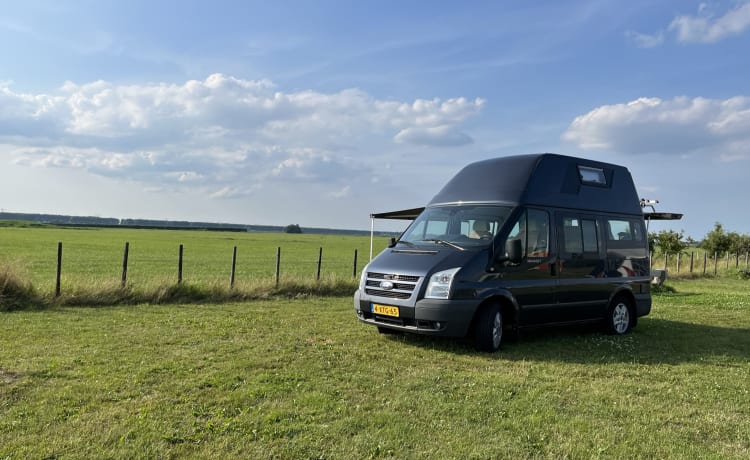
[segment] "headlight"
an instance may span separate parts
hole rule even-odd
[[[447,299],[450,293],[450,289],[455,275],[460,269],[460,267],[442,271],[436,273],[431,276],[425,294],[425,298],[443,299]]]
[[[362,270],[360,279],[359,288],[361,292],[364,292],[364,290],[366,282],[368,267],[369,269],[369,264],[367,264]]]

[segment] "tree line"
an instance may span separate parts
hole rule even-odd
[[[725,230],[721,223],[716,222],[713,229],[707,233],[701,242],[697,244],[693,239],[689,237],[685,240],[683,231],[677,232],[673,230],[663,230],[657,233],[649,233],[649,247],[653,253],[657,248],[662,253],[680,253],[691,246],[697,246],[705,250],[710,254],[716,253],[721,254],[729,253],[734,254],[740,254],[750,252],[750,235]]]

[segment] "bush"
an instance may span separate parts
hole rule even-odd
[[[7,266],[0,266],[0,311],[10,311],[32,306],[38,306],[41,302],[30,282],[24,282],[21,278],[14,270]]]
[[[299,234],[303,233],[301,227],[297,224],[289,224],[291,225],[287,225],[284,229],[284,232],[287,233]]]

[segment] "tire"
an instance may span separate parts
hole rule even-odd
[[[606,321],[606,328],[608,333],[614,335],[623,335],[629,333],[633,327],[635,322],[635,314],[631,299],[624,296],[617,296],[612,302],[608,310]]]
[[[501,346],[503,337],[503,315],[500,306],[496,304],[492,304],[481,310],[477,317],[474,328],[474,338],[475,346],[479,351],[493,352],[497,351]]]

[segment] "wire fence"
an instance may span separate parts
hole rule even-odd
[[[651,254],[651,265],[652,269],[662,269],[675,274],[686,274],[717,275],[721,273],[726,273],[732,270],[746,270],[750,269],[750,251],[744,254],[726,252],[722,254],[717,252],[711,255],[707,252],[703,251],[698,252],[692,251],[693,252],[667,253],[663,253],[657,255]]]
[[[156,278],[170,280],[180,285],[183,281],[200,282],[224,282],[231,290],[239,280],[265,279],[274,278],[277,287],[282,276],[320,280],[322,276],[331,276],[356,278],[361,264],[360,251],[357,247],[348,252],[337,247],[328,254],[322,246],[313,251],[309,247],[304,249],[294,248],[290,251],[284,251],[282,246],[276,246],[274,255],[270,255],[265,247],[263,251],[251,250],[241,255],[237,246],[230,247],[225,254],[217,254],[214,247],[209,254],[204,248],[191,253],[190,247],[183,244],[175,246],[174,257],[166,257],[162,251],[134,253],[128,241],[124,243],[121,258],[117,262],[112,260],[112,254],[74,252],[71,257],[66,256],[63,243],[58,241],[55,267],[54,290],[55,296],[59,297],[64,289],[66,280],[97,279],[105,278],[111,280],[116,277],[122,287]],[[112,269],[116,262],[120,272],[115,274]]]

